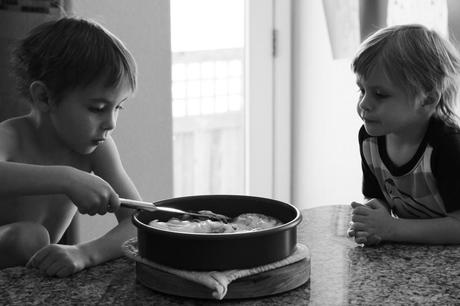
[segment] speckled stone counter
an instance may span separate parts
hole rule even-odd
[[[136,282],[135,265],[130,259],[122,258],[81,272],[71,277],[63,279],[42,276],[35,270],[19,267],[0,270],[0,305],[67,305],[71,304],[98,305],[255,305],[346,305],[350,304],[367,305],[383,304],[390,305],[424,304],[439,305],[460,304],[460,246],[434,246],[399,244],[386,244],[376,247],[360,247],[345,235],[350,216],[350,208],[346,206],[328,206],[301,211],[304,218],[298,229],[298,241],[309,246],[312,254],[310,281],[295,290],[274,296],[256,299],[219,301],[190,299],[161,294],[144,287]]]

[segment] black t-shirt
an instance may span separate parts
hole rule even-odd
[[[443,217],[452,212],[460,209],[460,130],[449,126],[439,119],[432,118],[424,138],[417,151],[411,160],[402,166],[395,166],[387,155],[385,136],[374,137],[369,135],[362,126],[359,132],[359,139],[363,173],[363,193],[365,197],[382,199],[387,202],[395,215],[404,218],[434,218]]]

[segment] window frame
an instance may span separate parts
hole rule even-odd
[[[267,197],[289,202],[291,201],[291,154],[292,150],[291,131],[291,51],[292,21],[291,1],[275,0],[246,0],[246,13],[247,32],[245,45],[246,59],[246,130],[246,192],[251,195]]]

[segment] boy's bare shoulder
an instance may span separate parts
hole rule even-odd
[[[104,175],[112,176],[116,173],[120,173],[124,171],[122,165],[117,147],[113,139],[110,135],[103,144],[99,145],[97,149],[90,155],[90,161],[92,170],[97,174]]]
[[[29,133],[28,132],[30,124],[26,117],[16,117],[0,122],[0,160],[8,160],[11,155],[14,155],[14,153],[21,149],[21,142],[28,138]]]

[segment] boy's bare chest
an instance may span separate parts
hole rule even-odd
[[[82,155],[70,152],[63,154],[55,154],[47,152],[44,152],[31,146],[26,149],[22,149],[14,155],[14,158],[10,158],[9,161],[21,163],[40,165],[47,165],[54,166],[58,165],[75,167],[77,169],[89,172],[91,171],[91,165],[89,156]]]

